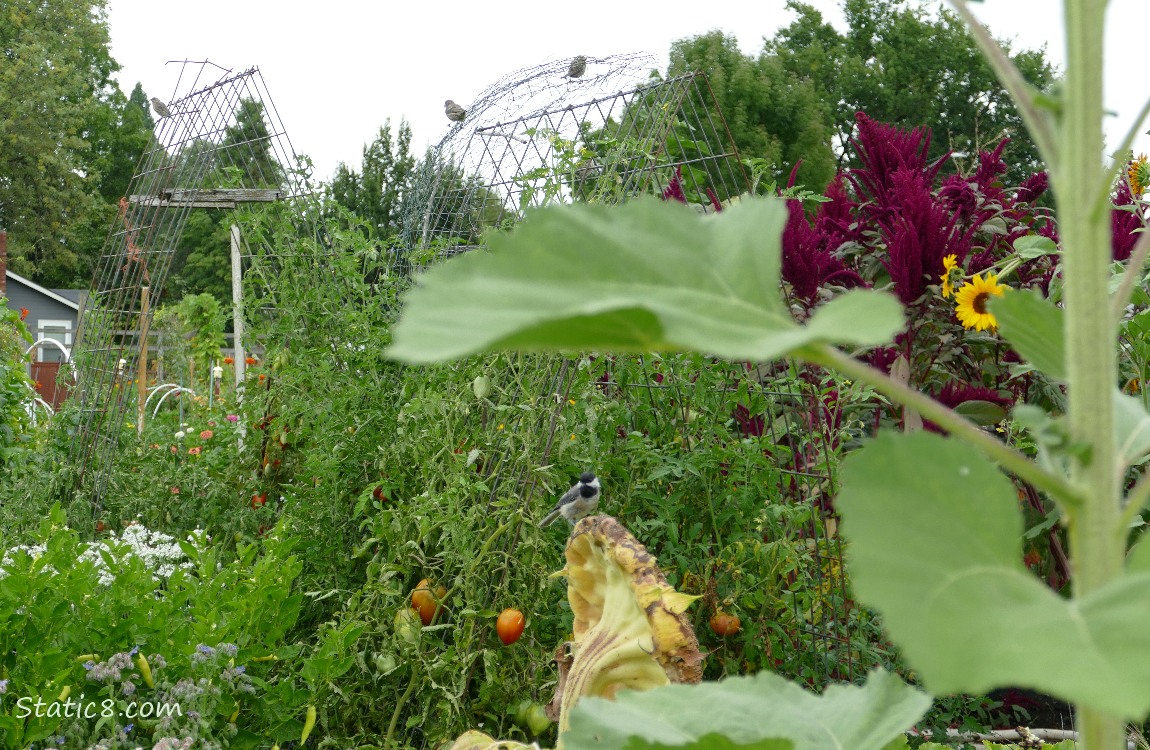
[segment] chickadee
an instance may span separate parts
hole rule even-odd
[[[168,117],[172,114],[165,103],[157,97],[152,97],[151,102],[153,109],[158,116],[163,117]]]
[[[571,62],[565,77],[576,78],[583,76],[586,68],[587,58],[582,55],[577,55]]]
[[[445,101],[445,113],[449,120],[457,122],[463,121],[466,116],[466,110],[452,100],[450,99]]]
[[[600,496],[600,482],[593,472],[585,472],[579,476],[579,481],[568,490],[558,501],[556,505],[540,523],[539,527],[547,527],[561,515],[573,525],[580,519],[594,512],[597,507]]]

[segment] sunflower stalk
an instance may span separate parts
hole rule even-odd
[[[1108,296],[1110,245],[1109,173],[1098,158],[1103,152],[1103,53],[1105,0],[1064,0],[1067,61],[1061,113],[1055,124],[1053,144],[1043,138],[1040,144],[1051,171],[1061,237],[1065,290],[1065,329],[1069,432],[1073,441],[1090,446],[1088,454],[1072,461],[1070,482],[1087,501],[1066,509],[1075,598],[1086,597],[1122,576],[1125,552],[1125,529],[1122,523],[1121,472],[1117,472],[1112,391],[1118,377],[1114,344],[1117,331]],[[1080,746],[1086,750],[1117,750],[1126,746],[1122,718],[1085,706],[1076,707]],[[1026,112],[1029,98],[1017,92],[1017,72],[982,42],[989,61],[1004,84],[1010,86],[1021,109]],[[979,27],[963,0],[952,1],[977,35]],[[1046,135],[1046,123],[1026,120],[1034,136]]]

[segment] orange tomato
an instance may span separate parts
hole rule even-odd
[[[257,493],[252,495],[250,506],[253,510],[265,505],[266,501],[266,493]]]
[[[418,611],[421,620],[424,626],[429,626],[435,618],[441,605],[444,601],[447,593],[446,588],[441,585],[432,588],[432,583],[430,579],[426,578],[421,580],[411,594],[411,603],[413,608]]]
[[[739,618],[736,616],[719,611],[714,614],[709,622],[712,631],[718,635],[724,637],[734,635],[739,632],[741,624]]]
[[[505,646],[513,644],[520,638],[525,626],[525,618],[522,612],[513,608],[507,608],[497,617],[496,630],[501,641]]]

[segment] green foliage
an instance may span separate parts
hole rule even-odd
[[[291,553],[291,543],[270,539],[261,548],[242,546],[228,557],[201,532],[182,545],[135,525],[119,534],[100,534],[97,543],[83,541],[77,532],[67,527],[58,505],[42,524],[33,544],[5,550],[0,568],[0,643],[6,644],[0,664],[6,690],[0,697],[0,746],[16,749],[53,737],[64,737],[60,747],[78,748],[128,732],[138,739],[191,734],[218,742],[216,747],[245,746],[238,741],[251,734],[236,726],[232,713],[275,702],[253,697],[278,683],[266,657],[280,649],[299,608],[299,596],[290,593],[300,563]],[[185,714],[173,722],[131,721],[133,712],[142,717],[164,704]],[[44,707],[38,717],[32,711],[37,698],[55,708]],[[67,717],[61,709],[70,694],[73,708]],[[201,676],[211,679],[198,684],[203,690],[189,690]],[[139,658],[145,654],[152,685]],[[91,706],[78,717],[75,705]]]
[[[771,166],[770,181],[783,182],[800,159],[803,163],[798,173],[798,181],[821,189],[834,175],[834,158],[830,148],[831,130],[829,117],[833,100],[820,99],[820,92],[806,76],[787,68],[778,57],[762,54],[756,59],[742,53],[738,48],[736,40],[720,31],[713,31],[692,38],[677,41],[672,45],[668,77],[701,70],[706,73],[719,110],[707,101],[694,101],[688,104],[700,112],[711,111],[711,118],[721,116],[742,156],[764,160]]]
[[[695,685],[674,685],[646,692],[623,692],[613,701],[595,698],[584,698],[572,713],[570,731],[563,736],[564,748],[622,747],[633,748],[676,747],[710,749],[751,747],[766,750],[830,750],[845,748],[882,750],[906,747],[903,730],[918,719],[929,705],[929,697],[910,688],[891,675],[876,671],[863,686],[831,686],[820,698],[771,673]],[[705,705],[714,710],[699,711]]]
[[[329,187],[330,197],[366,223],[375,238],[386,244],[401,231],[400,199],[409,188],[416,169],[416,161],[410,151],[412,135],[409,123],[401,119],[397,133],[393,139],[390,121],[386,121],[373,141],[363,149],[362,161],[359,172],[340,162]]]
[[[904,0],[843,0],[842,7],[849,29],[841,34],[811,6],[798,0],[790,0],[787,6],[799,16],[765,45],[764,56],[775,59],[784,72],[812,85],[833,114],[828,126],[833,133],[837,153],[849,157],[848,142],[854,131],[854,113],[861,110],[874,119],[908,128],[926,126],[936,135],[929,154],[931,160],[950,150],[961,156],[954,166],[961,172],[974,168],[978,152],[992,148],[1004,137],[1010,137],[1008,184],[1017,184],[1042,168],[1037,149],[1022,123],[1017,108],[957,16],[943,7],[934,13]],[[1026,50],[1010,56],[1026,81],[1039,90],[1051,87],[1055,73],[1042,50]]]
[[[183,384],[196,388],[198,383],[207,383],[210,376],[211,367],[218,363],[222,356],[220,350],[225,343],[224,328],[227,318],[220,304],[213,295],[205,293],[186,295],[178,304],[158,310],[156,314],[156,330],[170,334],[165,341],[166,349],[165,354],[169,382],[178,373],[187,373],[188,379],[179,378]],[[188,371],[182,359],[184,351],[194,364],[192,371]]]
[[[29,410],[32,406],[31,401],[35,393],[25,370],[28,357],[24,352],[33,340],[25,325],[20,311],[7,308],[7,299],[0,297],[4,305],[0,309],[0,474],[28,452],[25,444],[31,424]]]

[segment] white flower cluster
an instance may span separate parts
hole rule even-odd
[[[131,557],[139,558],[158,581],[169,578],[177,569],[189,569],[193,567],[174,538],[160,532],[152,531],[136,522],[125,529],[118,541],[112,532],[109,540],[86,543],[78,559],[82,561],[92,561],[96,567],[101,585],[110,585],[115,577],[108,568],[106,557],[120,562]],[[14,563],[14,555],[24,553],[36,560],[46,552],[45,545],[21,545],[6,550],[0,560],[0,580],[8,575],[7,567]],[[57,571],[49,569],[53,575]]]
[[[134,523],[123,531],[118,545],[113,532],[110,542],[97,542],[89,543],[86,550],[80,555],[80,560],[92,560],[99,572],[101,584],[108,585],[113,581],[113,577],[104,560],[104,553],[115,559],[120,559],[120,554],[141,559],[156,580],[167,579],[179,568],[188,569],[192,566],[173,537],[156,531],[152,531],[138,523]]]

